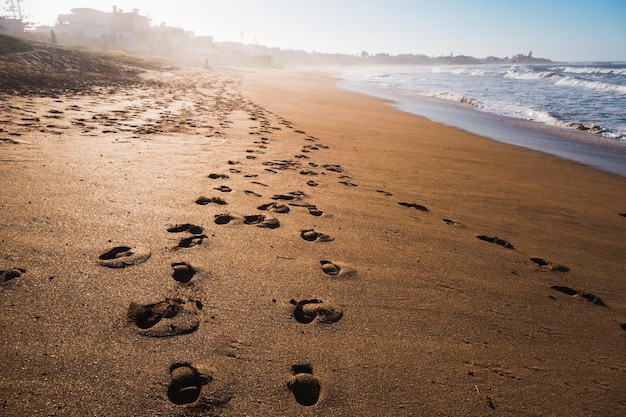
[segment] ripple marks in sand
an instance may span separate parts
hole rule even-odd
[[[107,251],[98,257],[100,265],[112,268],[123,268],[129,266],[136,265],[144,262],[151,256],[151,252],[148,248],[142,247],[118,246]]]
[[[129,307],[127,315],[128,320],[139,334],[151,337],[169,337],[178,335],[191,333],[197,330],[199,326],[199,321],[197,317],[198,307],[201,303],[169,298],[157,303],[143,305],[132,302]]]
[[[508,249],[514,249],[514,247],[512,244],[505,240],[497,237],[496,236],[476,235],[476,239],[477,238],[483,241],[496,244],[504,247]]]
[[[313,229],[305,229],[301,231],[301,238],[307,241],[312,242],[318,241],[319,242],[330,242],[334,240],[334,238],[328,235],[323,233],[317,232]]]
[[[319,401],[321,390],[321,386],[317,378],[313,374],[313,368],[309,365],[293,365],[291,371],[293,376],[292,377],[287,384],[288,389],[291,391],[298,404],[305,406],[313,406]]]

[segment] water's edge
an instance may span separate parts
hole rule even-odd
[[[546,125],[539,123],[483,112],[466,105],[428,97],[405,97],[372,85],[338,76],[337,86],[343,89],[392,101],[395,109],[427,118],[435,122],[458,128],[490,139],[531,149],[584,164],[608,172],[626,177],[626,146],[596,134]]]

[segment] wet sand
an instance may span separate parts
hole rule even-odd
[[[93,94],[3,95],[0,107],[1,242],[1,415],[127,416],[242,415],[273,416],[626,415],[626,258],[626,179],[541,153],[492,141],[392,109],[387,102],[336,88],[328,75],[314,72],[166,69],[144,75],[161,83],[138,87],[108,88]]]

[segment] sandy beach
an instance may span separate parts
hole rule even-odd
[[[626,412],[626,178],[526,149],[499,143],[392,109],[386,101],[338,89],[330,74],[314,71],[164,68],[144,71],[145,84],[113,85],[79,92],[3,93],[0,103],[0,171],[1,179],[0,285],[0,416],[27,416],[621,416]]]

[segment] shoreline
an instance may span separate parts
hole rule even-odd
[[[454,127],[497,141],[524,147],[577,162],[598,169],[626,177],[626,145],[598,135],[557,126],[499,115],[478,110],[462,104],[434,98],[396,94],[379,87],[367,84],[362,81],[350,79],[347,71],[338,70],[336,74],[338,87],[391,101],[394,108],[429,119],[433,121]]]
[[[385,100],[340,89],[330,74],[292,71],[170,68],[147,74],[155,82],[140,86],[108,88],[83,94],[13,96],[3,105],[2,177],[0,247],[1,354],[0,402],[6,415],[283,416],[591,415],[625,415],[626,286],[623,279],[626,226],[626,179],[536,151],[501,143],[394,109]]]

